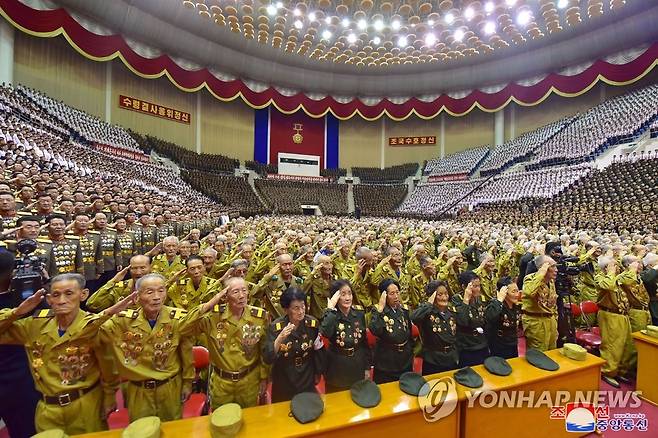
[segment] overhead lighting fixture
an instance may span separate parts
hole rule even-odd
[[[350,24],[350,20],[347,18],[343,18],[342,21],[342,26],[344,27],[348,27]]]
[[[296,16],[297,17],[301,15],[301,11],[297,8],[296,7],[293,11],[293,16]]]
[[[266,10],[269,15],[276,15],[277,11],[277,9],[274,5],[271,5],[267,6]]]
[[[557,7],[561,9],[562,9],[568,6],[568,0],[558,0]]]
[[[381,41],[380,37],[377,36],[373,38],[373,44],[378,45],[379,45]]]
[[[474,16],[474,9],[470,6],[466,8],[464,12],[464,16],[467,20],[471,20]]]
[[[382,20],[378,19],[374,21],[373,26],[376,31],[380,31],[383,30],[384,26],[384,24]]]
[[[454,34],[454,39],[459,42],[460,42],[463,40],[464,36],[464,31],[461,29],[457,29]]]
[[[496,27],[495,23],[490,21],[485,24],[484,29],[485,34],[490,35],[494,33],[496,29]]]
[[[350,33],[347,37],[347,39],[348,43],[353,44],[356,42],[357,38],[355,34],[354,33]]]
[[[395,30],[396,30],[400,29],[401,25],[399,21],[400,20],[395,20],[391,23],[391,27]]]
[[[405,36],[400,36],[398,39],[397,43],[398,47],[403,48],[407,46],[408,42],[407,37]]]
[[[325,18],[325,23],[327,24],[331,24],[332,18],[331,20],[331,16],[330,18],[329,16]]]
[[[323,39],[328,40],[332,37],[332,33],[328,30],[324,30],[322,33],[322,35]]]
[[[517,19],[517,23],[521,25],[525,25],[529,23],[531,19],[531,15],[529,10],[523,10],[518,14]]]
[[[283,7],[283,3],[280,1],[276,3],[276,7],[278,8],[282,8]]]
[[[301,20],[296,20],[294,23],[294,27],[298,29],[302,29],[303,28],[303,24]]]
[[[432,19],[428,20],[428,24],[429,26],[433,26],[434,24],[434,20],[430,20]]]
[[[454,15],[451,13],[447,13],[444,18],[446,23],[450,25],[451,24],[454,22]]]
[[[311,21],[315,21],[316,17],[316,14],[313,12],[311,12],[310,14],[309,12],[308,19]]]
[[[430,33],[425,36],[425,43],[427,46],[431,46],[435,44],[436,42],[436,37],[434,34]]]
[[[506,2],[507,6],[512,7],[517,3],[517,0],[506,0]]]
[[[367,25],[367,24],[366,20],[362,19],[360,19],[357,24],[358,28],[362,30],[366,29]]]
[[[485,12],[489,13],[493,12],[493,11],[495,7],[494,3],[491,1],[490,1],[485,4]]]

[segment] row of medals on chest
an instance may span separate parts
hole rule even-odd
[[[152,341],[153,351],[152,363],[155,369],[161,371],[165,370],[170,353],[169,349],[172,345],[173,333],[168,326],[159,328]],[[136,366],[138,363],[138,359],[144,351],[144,342],[145,338],[144,333],[128,331],[122,335],[122,341],[119,346],[123,353],[124,357],[124,364],[130,366]]]
[[[92,364],[92,348],[88,345],[69,345],[57,356],[56,360],[59,368],[62,385],[71,385],[84,380]],[[38,341],[33,344],[31,352],[32,360],[31,365],[36,372],[45,365],[43,355],[45,345]],[[35,375],[37,379],[41,379],[38,371]]]

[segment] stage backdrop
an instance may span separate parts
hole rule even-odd
[[[319,156],[320,169],[338,168],[339,125],[338,120],[330,113],[320,118],[312,118],[302,111],[287,115],[280,112],[270,105],[269,107],[255,111],[254,132],[254,160],[264,164],[278,164],[278,153],[287,153]]]

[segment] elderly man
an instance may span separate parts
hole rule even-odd
[[[206,276],[207,276],[215,280],[219,279],[223,276],[221,272],[222,268],[218,262],[217,264],[217,252],[213,247],[208,247],[203,249],[201,254],[206,272]]]
[[[412,247],[411,251],[412,255],[409,259],[405,265],[405,270],[408,276],[413,279],[416,276],[422,272],[421,260],[428,255],[426,247],[422,243],[417,243]],[[422,296],[422,290],[421,293]]]
[[[249,292],[245,279],[233,276],[226,281],[226,288],[216,294],[212,300],[197,307],[189,315],[193,318],[200,317],[193,327],[194,334],[198,336],[202,334],[207,338],[213,369],[210,379],[210,394],[211,406],[213,410],[226,403],[237,403],[243,408],[257,405],[259,398],[265,394],[269,369],[262,359],[261,353],[269,320],[268,314],[264,309],[248,305]],[[222,299],[226,299],[226,304],[218,304]]]
[[[162,242],[162,247],[164,250],[164,254],[159,254],[154,257],[152,263],[152,271],[155,273],[159,273],[169,280],[173,275],[186,267],[177,253],[179,248],[179,239],[175,236],[166,236]]]
[[[379,262],[371,277],[371,282],[373,285],[378,287],[381,282],[386,279],[393,279],[401,284],[405,279],[405,274],[402,268],[402,254],[400,250],[393,246],[391,246],[386,249],[386,257]],[[403,302],[407,302],[408,298],[406,294],[406,289],[401,291]]]
[[[543,254],[534,259],[535,266],[539,266],[538,272],[525,275],[522,292],[522,319],[528,349],[533,348],[544,351],[556,348],[557,338],[557,295],[555,287],[555,281],[557,274],[556,262],[550,257]]]
[[[101,311],[113,305],[125,297],[128,296],[137,290],[135,283],[138,279],[151,272],[151,266],[148,257],[143,255],[135,255],[130,260],[130,264],[117,273],[116,275],[100,288],[88,299],[86,304],[88,309],[95,312]],[[123,280],[128,272],[130,272],[131,278],[128,280]]]
[[[411,279],[408,290],[408,304],[412,310],[413,309],[417,308],[419,304],[425,302],[425,287],[430,281],[437,280],[437,272],[435,262],[429,257],[426,256],[421,258],[419,262],[420,272]]]
[[[494,271],[495,265],[495,259],[493,255],[489,253],[481,253],[479,257],[479,266],[473,271],[479,278],[482,298],[485,302],[496,298],[497,294],[497,290],[496,286],[497,278]]]
[[[371,305],[379,301],[379,294],[377,286],[372,283],[370,278],[373,272],[374,264],[373,252],[367,246],[360,246],[356,252],[356,257],[357,263],[354,274],[351,280],[352,286],[354,293],[354,300],[356,304],[360,305],[369,312]]]
[[[122,264],[123,263],[120,244],[115,230],[109,229],[107,225],[107,217],[105,213],[99,212],[94,217],[94,229],[100,233],[100,241],[102,253],[102,259],[104,266],[104,272],[98,280],[98,285],[96,289],[104,284],[116,274],[117,270],[123,269]]]
[[[198,255],[191,255],[186,262],[186,276],[177,280],[174,278],[169,279],[176,282],[168,288],[168,302],[174,306],[189,310],[193,308],[205,300],[208,295],[218,286],[217,281],[207,277],[203,260]]]
[[[285,290],[291,287],[301,288],[303,283],[302,279],[293,275],[293,262],[292,257],[288,254],[283,254],[276,257],[277,264],[263,277],[253,292],[252,299],[254,303],[262,303],[263,307],[275,318],[281,317],[285,313],[280,303],[280,298]]]
[[[165,422],[181,418],[183,401],[189,397],[194,374],[192,351],[193,338],[185,335],[191,330],[190,325],[195,322],[194,318],[187,318],[185,310],[164,306],[167,296],[164,277],[159,274],[148,274],[137,280],[137,299],[140,305],[139,310],[126,310],[103,324],[100,332],[102,341],[112,353],[115,359],[114,363],[121,378],[126,382],[123,387],[124,397],[131,421],[148,416],[157,416]]]
[[[330,288],[331,284],[334,279],[333,266],[330,256],[326,255],[322,255],[317,258],[316,264],[309,278],[304,281],[303,288],[310,300],[310,314],[318,319],[321,318],[327,305],[327,301],[330,296]]]
[[[90,224],[90,218],[85,214],[78,214],[72,224],[74,235],[78,238],[82,254],[85,279],[92,282],[92,292],[95,292],[95,288],[98,284],[93,280],[98,280],[104,271],[104,267],[100,235],[98,231],[89,230]]]
[[[651,323],[651,316],[649,310],[649,305],[650,297],[641,279],[640,274],[642,267],[642,263],[636,256],[630,255],[624,255],[621,260],[623,270],[617,277],[617,283],[626,294],[629,302],[629,316],[632,332],[643,330]],[[629,366],[629,373],[634,373],[637,363],[637,358],[635,349],[633,346],[633,353]]]
[[[353,260],[351,252],[352,248],[349,240],[345,238],[341,238],[338,243],[338,250],[331,255],[332,260],[337,276],[346,279],[351,278],[354,272]]]
[[[643,262],[645,269],[641,275],[642,280],[649,295],[650,301],[649,305],[652,321],[652,325],[658,325],[658,296],[657,292],[658,278],[658,255],[654,253],[647,253],[643,259]]]
[[[98,331],[102,324],[112,316],[123,310],[136,298],[133,294],[99,314],[90,314],[80,309],[80,304],[86,299],[88,291],[85,287],[85,278],[80,274],[61,274],[51,280],[50,292],[45,297],[51,308],[37,311],[32,317],[23,318],[40,304],[46,292],[42,288],[24,301],[15,309],[4,309],[0,311],[0,344],[25,344],[36,389],[44,396],[37,406],[35,418],[37,431],[59,428],[70,434],[76,434],[99,431],[107,428],[106,417],[116,408],[115,393],[119,383],[113,374],[112,362],[106,358],[97,338]]]

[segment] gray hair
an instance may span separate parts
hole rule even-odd
[[[64,274],[59,274],[55,276],[55,277],[51,279],[51,285],[58,282],[67,281],[75,281],[81,289],[85,289],[86,281],[83,275],[76,273],[62,273]]]
[[[166,242],[172,241],[176,243],[177,244],[179,244],[179,240],[177,236],[168,236],[163,239],[163,244],[168,243]]]
[[[234,260],[231,264],[231,268],[236,269],[242,266],[247,267],[249,266],[249,262],[245,259],[242,259],[241,258]]]
[[[166,281],[165,277],[158,273],[150,273],[138,279],[135,283],[135,288],[139,291],[141,291],[142,285],[144,282],[153,279],[157,279],[162,280],[163,284],[167,282]]]
[[[478,259],[480,263],[484,262],[487,259],[494,259],[493,255],[487,252],[483,253],[481,253]]]
[[[367,254],[372,254],[372,252],[369,248],[365,246],[362,246],[358,248],[356,252],[356,259],[359,260],[360,260],[366,257]]]
[[[215,257],[218,255],[218,252],[214,249],[210,247],[208,247],[201,253],[204,254],[209,254]]]
[[[536,267],[539,269],[542,265],[546,263],[555,262],[553,258],[547,255],[540,255],[536,257],[535,256],[534,262]]]
[[[457,248],[452,248],[447,251],[447,257],[450,258],[455,257],[461,255],[461,251]]]
[[[638,259],[636,256],[630,255],[626,255],[622,257],[621,262],[623,267],[626,268],[631,264],[639,260]]]
[[[655,266],[658,262],[658,254],[654,253],[650,252],[652,253],[647,253],[643,259],[643,262],[644,266],[651,267]]]
[[[431,263],[432,263],[432,259],[430,257],[424,256],[419,260],[419,263],[420,267],[424,269],[425,268]]]
[[[598,264],[599,269],[603,270],[607,268],[609,265],[615,261],[614,257],[603,255],[599,257],[597,262]]]

